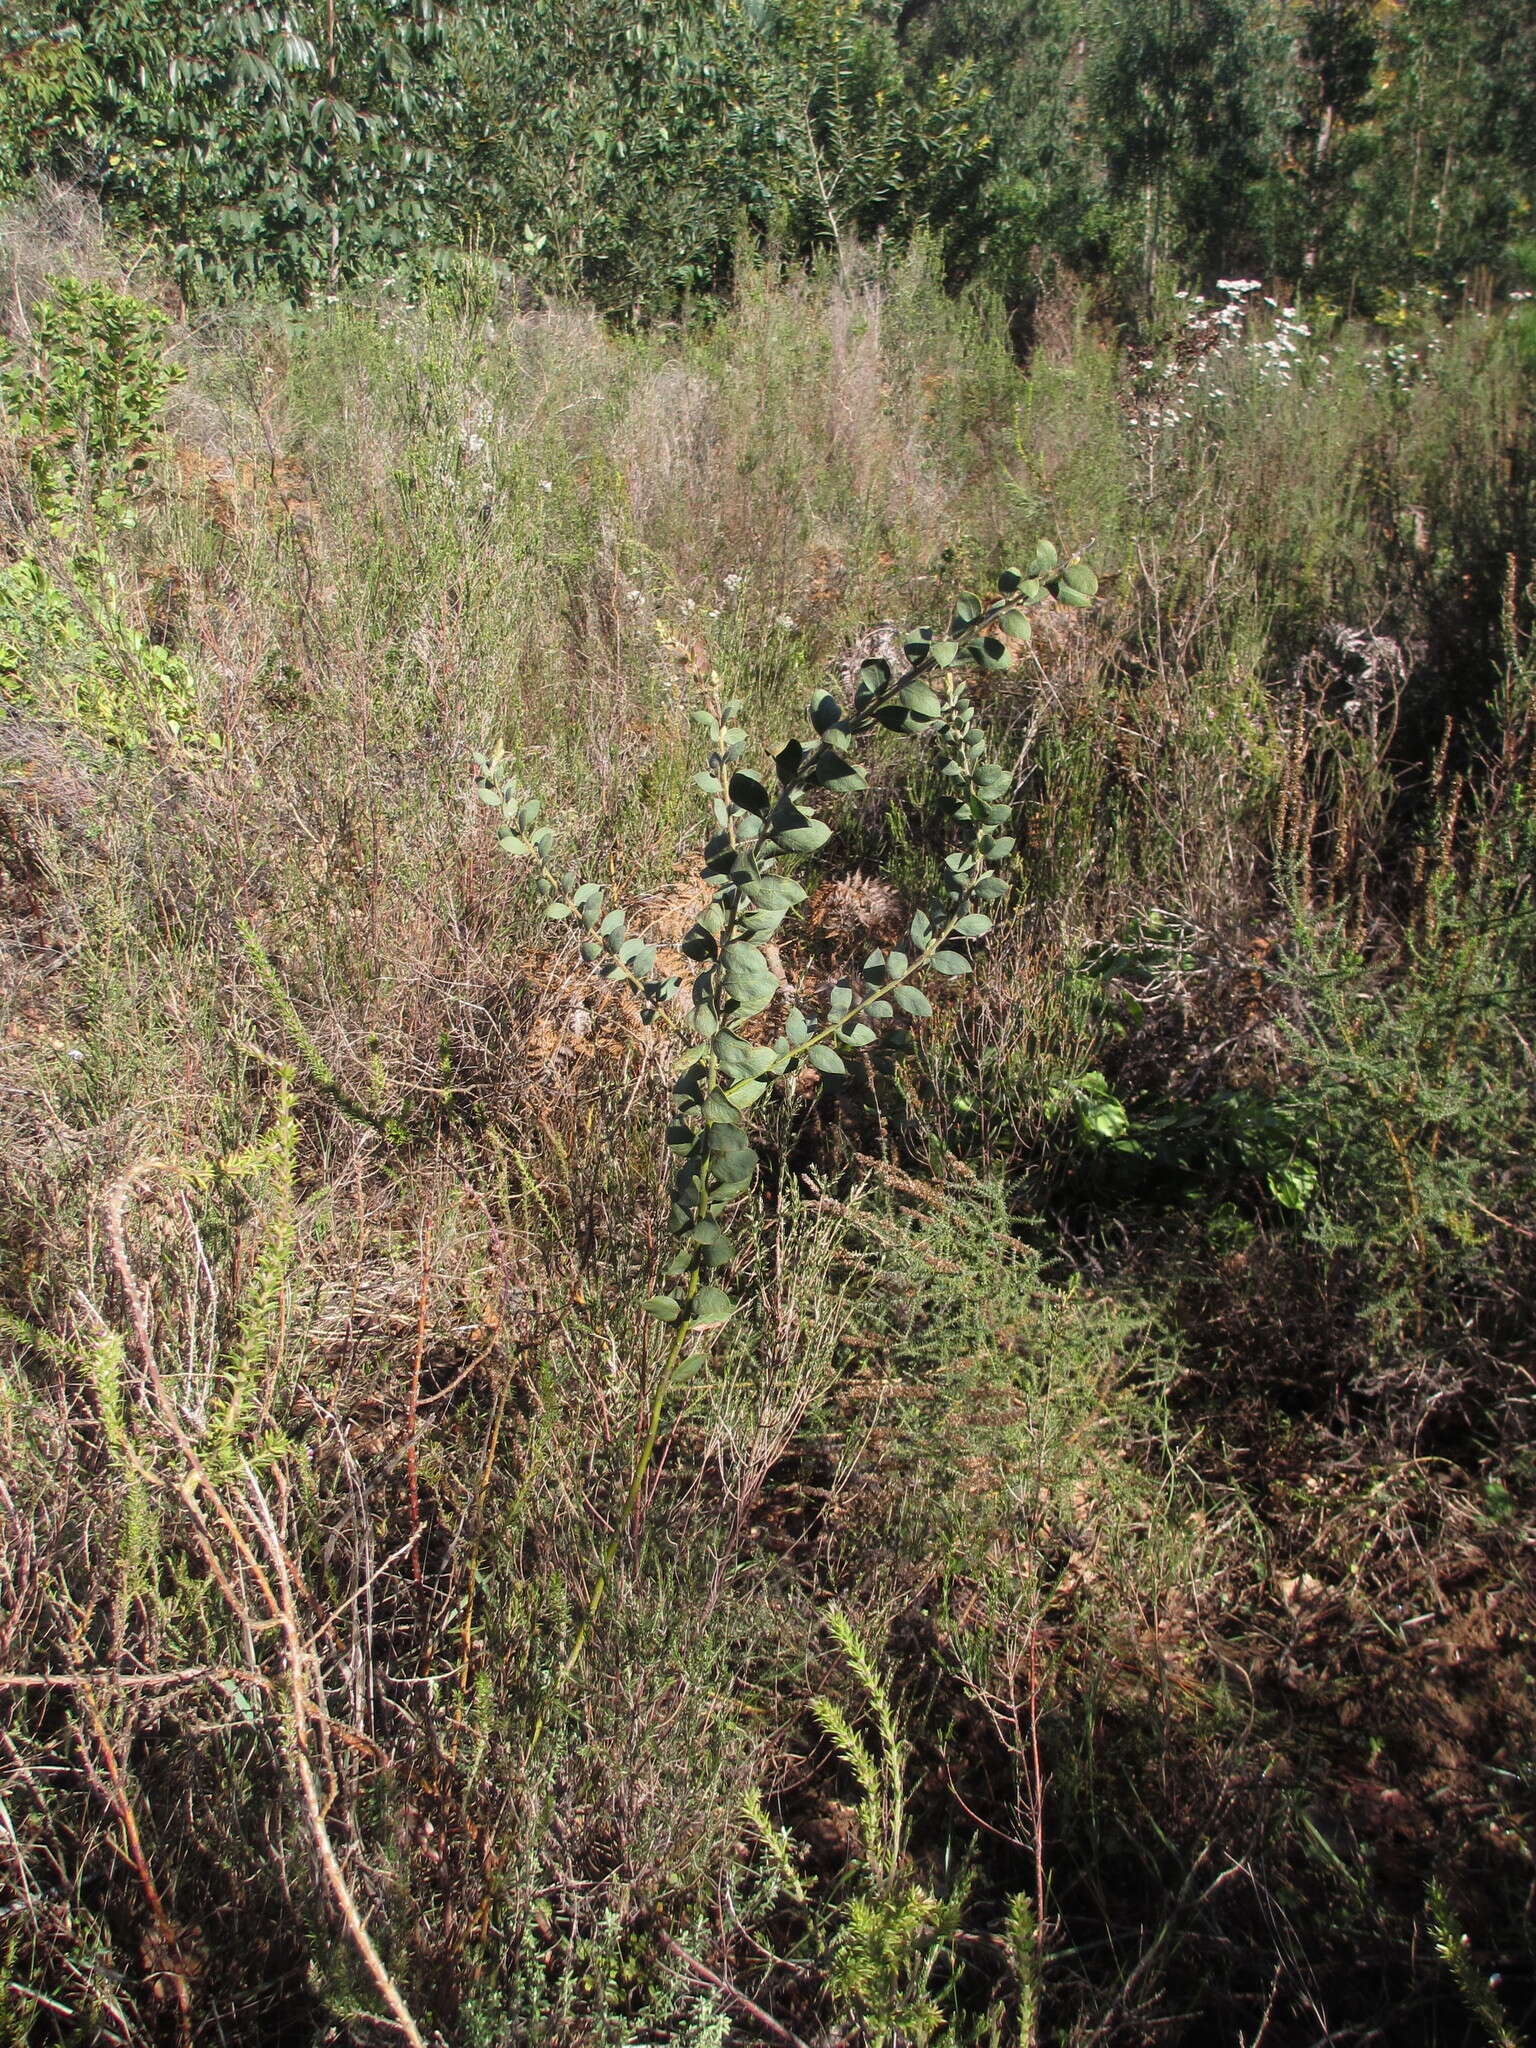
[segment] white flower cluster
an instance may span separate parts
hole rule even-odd
[[[1214,303],[1198,293],[1180,291],[1174,297],[1187,308],[1167,362],[1159,370],[1152,357],[1139,359],[1135,366],[1144,378],[1156,378],[1156,383],[1132,408],[1132,422],[1143,434],[1154,437],[1194,417],[1196,405],[1228,401],[1239,384],[1256,375],[1260,383],[1282,389],[1293,382],[1312,330],[1296,309],[1264,293],[1260,279],[1224,278],[1216,283],[1221,299]],[[1310,360],[1325,371],[1331,360],[1326,353],[1315,354]]]

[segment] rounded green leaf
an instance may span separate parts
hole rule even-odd
[[[892,990],[892,1000],[905,1014],[923,1020],[932,1016],[932,1006],[924,993],[910,984],[902,983]]]
[[[779,844],[788,852],[807,854],[816,852],[831,838],[831,830],[822,820],[807,816],[802,824],[777,828],[775,834]]]
[[[767,791],[757,777],[744,771],[738,771],[731,776],[729,784],[729,794],[731,801],[741,809],[760,817],[766,815],[770,808],[770,799]]]
[[[764,876],[747,882],[745,892],[751,902],[766,911],[783,916],[806,899],[807,892],[796,882],[776,876]]]
[[[902,685],[897,694],[898,700],[908,711],[921,718],[932,719],[941,715],[943,707],[941,701],[931,689],[919,681],[912,681]]]
[[[757,1015],[771,1004],[778,992],[778,981],[761,950],[745,942],[737,941],[728,944],[723,954],[722,969],[726,988],[740,1015],[746,1017]]]
[[[680,1304],[674,1297],[667,1295],[660,1295],[646,1300],[641,1304],[642,1312],[663,1323],[670,1324],[676,1321],[680,1313]]]
[[[964,956],[952,950],[942,949],[934,954],[931,963],[935,971],[947,977],[958,977],[970,973],[970,963]]]
[[[689,1321],[694,1328],[718,1327],[727,1322],[736,1309],[730,1298],[721,1288],[711,1285],[701,1288],[690,1306]]]
[[[805,1058],[816,1071],[827,1076],[846,1076],[848,1069],[837,1053],[825,1044],[812,1044],[806,1051]]]

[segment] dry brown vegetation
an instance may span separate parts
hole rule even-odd
[[[1535,543],[1527,372],[1496,319],[1425,330],[1411,374],[1377,371],[1376,337],[1340,329],[1328,368],[1278,395],[1257,376],[1151,460],[1114,346],[1063,299],[1022,369],[989,311],[947,302],[916,260],[835,281],[758,280],[699,334],[619,339],[579,312],[458,314],[379,300],[173,331],[185,370],[131,525],[40,522],[14,435],[0,561],[45,566],[89,645],[127,629],[186,664],[198,717],[141,745],[78,710],[79,644],[38,640],[0,726],[4,1028],[0,1044],[0,2038],[18,2041],[878,2042],[1455,2042],[1512,2038],[1531,2018],[1533,1563],[1529,568]],[[768,740],[875,622],[920,618],[1047,529],[1100,564],[1106,596],[982,696],[1029,822],[1016,905],[896,1089],[784,1105],[736,1284],[748,1304],[672,1414],[583,1660],[559,1676],[625,1491],[659,1350],[639,1304],[664,1258],[665,1049],[540,922],[468,788],[475,749],[506,742],[584,865],[675,947],[697,906],[689,707],[718,675]],[[823,975],[924,893],[934,857],[924,785],[888,767],[844,818],[788,974]],[[61,266],[121,281],[111,248],[14,219],[5,299],[15,331]],[[816,1698],[833,1698],[878,1763],[887,1709],[907,1754],[902,1823],[882,1841]],[[1371,700],[1345,626],[1396,649]],[[872,1679],[826,1623],[846,1614]]]

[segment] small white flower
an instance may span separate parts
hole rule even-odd
[[[775,620],[776,627],[787,632],[796,630],[797,623],[792,616],[786,613],[780,613]]]
[[[538,488],[545,493],[551,493],[553,489],[553,484],[551,480],[541,479],[538,484]]]
[[[733,573],[725,576],[723,580],[725,589],[730,592],[734,592],[740,589],[744,580],[743,576],[739,573]]]

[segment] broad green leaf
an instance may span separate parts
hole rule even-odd
[[[730,1298],[722,1289],[711,1285],[701,1288],[690,1305],[689,1320],[693,1327],[717,1327],[723,1325],[736,1310]]]
[[[920,1019],[932,1017],[932,1007],[924,992],[909,983],[901,983],[891,991],[893,1003],[909,1016]]]
[[[642,1312],[664,1323],[670,1324],[676,1321],[680,1313],[680,1305],[676,1299],[668,1295],[660,1295],[646,1300],[641,1304]]]
[[[732,802],[742,809],[760,817],[768,813],[771,801],[766,789],[757,777],[744,771],[738,771],[730,777],[729,795]]]
[[[746,885],[746,893],[750,901],[767,911],[782,915],[806,900],[807,892],[795,881],[773,876],[753,878]]]
[[[837,795],[850,795],[868,788],[868,783],[864,772],[856,763],[837,754],[828,752],[823,754],[817,763],[813,779],[817,786],[829,788]]]
[[[725,985],[740,1015],[748,1017],[758,1014],[771,1004],[778,992],[778,982],[761,950],[745,942],[735,941],[725,947],[722,963]]]
[[[958,935],[968,939],[984,937],[992,928],[992,919],[980,914],[970,914],[960,919],[955,928]]]
[[[1273,1199],[1288,1210],[1299,1212],[1307,1206],[1316,1190],[1318,1173],[1316,1165],[1304,1159],[1298,1159],[1270,1171],[1266,1176],[1266,1185]]]
[[[935,641],[928,650],[936,665],[943,668],[953,665],[959,651],[958,641],[951,639]]]
[[[1096,574],[1086,562],[1073,562],[1062,571],[1062,583],[1087,599],[1092,599],[1096,594],[1099,586]]]
[[[933,955],[931,964],[935,971],[947,977],[959,977],[971,972],[970,962],[962,955],[952,950],[942,949]]]
[[[774,834],[781,846],[788,852],[805,854],[814,853],[827,843],[831,836],[831,830],[824,822],[808,814],[797,812],[800,822],[773,826]]]
[[[933,691],[920,681],[912,681],[902,685],[897,694],[897,699],[908,711],[921,718],[932,719],[941,715],[943,707],[941,701]]]
[[[809,1047],[805,1056],[809,1064],[819,1073],[829,1076],[845,1076],[848,1070],[838,1054],[828,1045],[819,1043]]]

